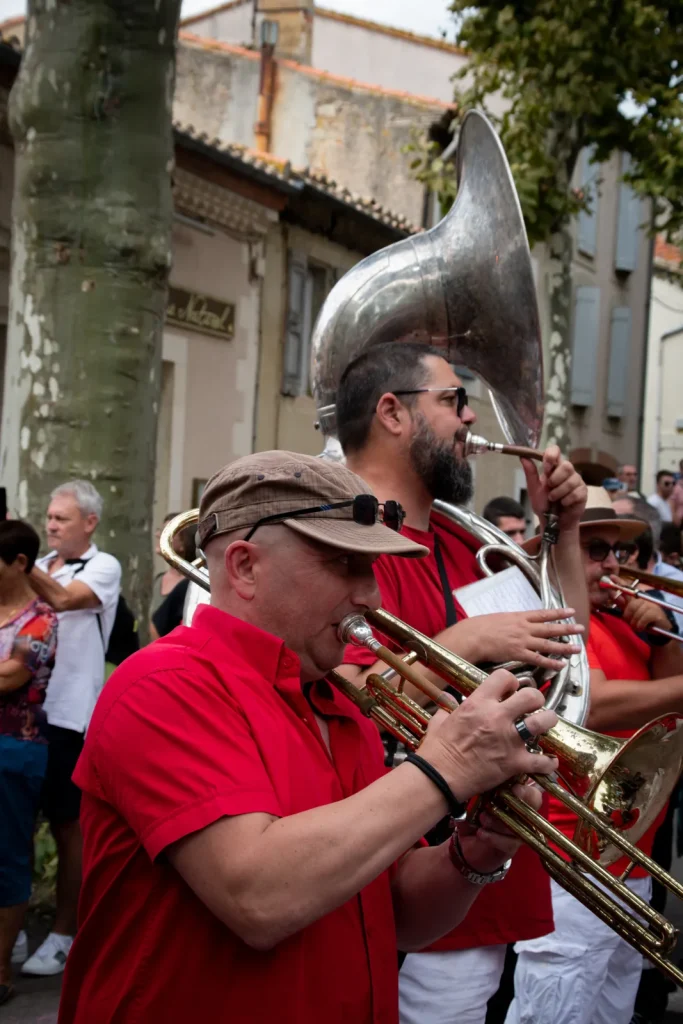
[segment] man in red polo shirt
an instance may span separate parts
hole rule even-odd
[[[560,668],[559,655],[579,648],[561,644],[556,638],[580,632],[583,627],[555,622],[564,615],[546,611],[489,615],[468,619],[452,592],[480,578],[475,556],[477,540],[431,510],[435,498],[464,505],[472,494],[471,470],[454,438],[461,425],[476,421],[459,379],[440,353],[415,343],[387,344],[372,346],[344,370],[337,393],[338,435],[350,468],[365,478],[378,496],[395,494],[407,512],[403,534],[429,548],[429,556],[418,563],[382,556],[375,567],[384,608],[473,663],[516,661],[552,668]],[[498,989],[508,943],[548,933],[553,927],[548,878],[537,856],[525,848],[519,853],[504,884],[485,893],[462,925],[427,949],[407,956],[400,973],[401,1024],[483,1024],[488,1000]],[[562,461],[558,449],[548,449],[541,478],[533,465],[525,464],[529,493],[536,513],[542,517],[550,500],[560,503],[560,535],[555,560],[569,601],[577,610],[579,621],[589,618],[576,525],[585,502],[585,486],[569,462]],[[368,672],[384,668],[367,649],[348,648],[342,670],[351,680],[360,682]]]
[[[557,722],[534,690],[520,690],[508,672],[494,673],[464,707],[435,719],[414,760],[386,774],[376,727],[322,677],[343,657],[338,625],[349,614],[377,606],[380,600],[371,565],[379,553],[421,557],[425,549],[381,524],[378,502],[349,470],[309,457],[274,451],[241,459],[216,474],[203,494],[198,535],[208,563],[213,604],[200,607],[192,622],[128,659],[110,679],[97,705],[74,779],[83,791],[84,878],[80,908],[80,927],[67,964],[59,1024],[182,1024],[189,1020],[247,1024],[277,1020],[334,1024],[397,1024],[396,941],[411,949],[433,940],[464,916],[484,882],[499,880],[502,865],[519,844],[489,816],[478,829],[461,826],[455,840],[438,848],[414,847],[444,813],[461,814],[463,801],[519,773],[555,770],[555,760],[528,751],[517,725],[537,736]],[[518,793],[536,807],[541,803],[535,786],[517,786]]]
[[[622,615],[610,610],[616,592],[602,589],[599,580],[614,573],[628,560],[629,545],[643,530],[643,521],[618,518],[605,489],[590,487],[587,506],[580,525],[581,547],[592,612],[587,650],[591,669],[591,711],[588,726],[597,731],[627,738],[651,720],[669,712],[683,713],[683,646],[645,632],[652,625],[671,631],[671,623],[660,607],[637,599],[628,599]],[[515,975],[515,996],[505,1024],[627,1024],[631,1021],[644,958],[565,890],[551,882],[555,927],[553,934],[517,944],[518,958]],[[568,836],[573,836],[577,821],[561,804],[551,799],[549,819]],[[626,885],[648,900],[652,885],[642,869],[635,868]],[[637,845],[649,856],[657,829],[664,816],[665,810]],[[627,863],[622,858],[609,871],[620,875]],[[524,546],[532,552],[538,544],[534,539]]]

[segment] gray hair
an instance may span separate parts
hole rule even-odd
[[[51,498],[63,495],[69,495],[74,498],[81,512],[85,516],[93,514],[97,516],[98,520],[102,518],[103,500],[100,494],[89,481],[81,480],[73,480],[60,485],[52,491]]]

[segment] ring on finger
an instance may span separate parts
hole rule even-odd
[[[526,723],[526,715],[514,723],[515,728],[525,745],[534,744],[536,741],[536,737],[529,729]]]

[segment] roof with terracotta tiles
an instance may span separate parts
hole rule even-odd
[[[22,15],[8,19],[0,23],[0,41],[6,45],[12,47],[18,54],[21,50],[22,44],[20,39],[16,34],[14,30],[22,28],[25,23],[25,19]]]
[[[0,32],[4,33],[6,31],[24,24],[25,20],[25,15],[8,18],[0,23]]]
[[[683,252],[681,248],[669,242],[663,236],[657,235],[655,242],[655,247],[654,256],[655,262],[658,266],[665,267],[669,269],[679,270],[683,269]]]
[[[361,82],[355,79],[323,71],[291,60],[278,59],[279,66],[290,69],[300,74],[322,81],[327,81],[342,87],[397,99],[416,106],[449,110],[454,105],[435,98],[383,87]],[[217,53],[232,54],[252,60],[260,60],[260,53],[235,44],[222,42],[184,31],[179,32],[181,42],[200,49]]]
[[[182,30],[179,33],[179,40],[183,43],[205,50],[212,51],[219,53],[227,53],[234,54],[253,61],[260,61],[261,57],[260,52],[237,44],[219,41],[212,38],[197,35],[193,33]]]
[[[193,125],[174,121],[174,128],[176,132],[213,150],[240,162],[245,166],[269,177],[276,183],[285,183],[295,186],[307,186],[369,217],[386,226],[408,234],[417,233],[420,229],[403,216],[384,207],[375,200],[363,197],[340,185],[325,175],[310,168],[294,169],[290,162],[269,153],[260,153],[238,144],[224,142],[218,138],[212,138],[206,133],[197,131]]]
[[[363,91],[398,99],[416,106],[436,108],[443,110],[451,109],[452,105],[439,99],[382,87],[359,81],[355,79],[330,73],[288,60],[279,60],[280,65],[310,77],[323,81],[327,81],[349,89],[358,89]],[[219,41],[182,30],[178,33],[180,41],[188,45],[208,51],[219,53],[233,54],[242,58],[254,61],[260,60],[260,52],[239,45]],[[25,22],[25,17],[15,17],[0,24],[0,40],[11,43],[10,39],[3,39],[3,32],[10,32],[12,27],[17,27]],[[233,0],[233,2],[205,13],[203,17],[218,10],[228,9],[232,6],[238,6],[243,0]],[[194,18],[182,23],[188,25]],[[375,24],[367,21],[368,25]]]
[[[367,29],[374,32],[405,40],[426,47],[443,50],[455,54],[462,55],[466,52],[457,45],[446,40],[389,26],[370,19],[361,18],[353,15],[344,14],[316,4],[314,8],[315,16]],[[252,1],[250,0],[230,0],[196,15],[185,18],[180,22],[183,27],[194,24],[212,16],[241,7]]]

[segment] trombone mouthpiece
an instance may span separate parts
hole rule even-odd
[[[338,627],[337,633],[340,640],[345,643],[352,643],[361,647],[366,647],[372,650],[378,649],[381,645],[375,638],[369,625],[362,615],[356,613],[352,613],[344,618]]]

